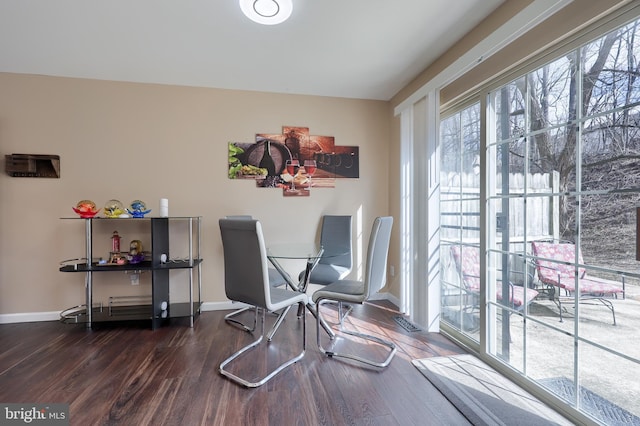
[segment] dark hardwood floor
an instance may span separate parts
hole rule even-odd
[[[356,363],[327,358],[316,349],[315,319],[307,313],[307,350],[304,358],[258,389],[248,389],[235,384],[219,374],[218,366],[225,358],[252,340],[254,336],[224,323],[224,311],[202,313],[192,328],[178,320],[156,331],[141,325],[100,326],[88,331],[83,325],[67,325],[56,322],[25,323],[0,325],[0,403],[69,403],[71,425],[412,425],[464,425],[469,423],[419,372],[411,363],[411,359],[463,353],[462,349],[439,334],[422,332],[407,332],[393,321],[393,305],[383,302],[355,307],[348,324],[361,330],[389,338],[398,344],[398,352],[389,367],[381,371]],[[271,343],[246,354],[232,368],[240,374],[258,375],[283,356],[292,356],[301,343],[301,322],[292,310]],[[374,347],[340,339],[337,343],[350,345],[356,350],[376,351]],[[276,317],[267,315],[267,327]]]

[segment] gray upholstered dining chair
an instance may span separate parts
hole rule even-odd
[[[390,237],[393,221],[393,217],[377,217],[374,221],[369,240],[364,281],[359,281],[342,279],[328,285],[314,292],[312,298],[317,310],[317,342],[319,350],[331,357],[340,357],[359,361],[374,366],[383,368],[389,365],[396,351],[395,344],[375,336],[344,329],[344,315],[341,303],[362,304],[383,287],[386,279],[386,269],[390,241]],[[326,324],[321,314],[323,304],[331,301],[338,302],[338,308],[339,328],[341,332],[377,343],[388,348],[385,359],[381,362],[350,353],[341,353],[335,350],[336,342],[333,342],[334,349],[329,350],[322,347],[320,328],[322,323]]]
[[[253,317],[253,324],[251,327],[235,318],[245,312],[254,308],[251,306],[246,306],[225,315],[225,322],[248,332],[252,332],[255,330],[257,323],[257,313],[254,309],[255,314]],[[281,287],[287,284],[285,279],[275,268],[269,267],[268,272],[270,285],[273,287]],[[224,217],[227,219],[253,220],[252,215],[229,215]]]
[[[269,281],[266,251],[262,229],[260,222],[256,220],[236,219],[220,219],[219,223],[223,245],[225,280],[225,293],[230,300],[242,302],[255,307],[257,315],[261,310],[261,334],[256,340],[233,354],[220,364],[219,370],[222,375],[246,387],[258,387],[265,383],[281,371],[299,360],[304,356],[306,347],[306,322],[303,315],[302,320],[302,351],[297,355],[282,364],[257,381],[250,381],[231,372],[227,366],[247,351],[257,346],[262,342],[264,336],[265,312],[270,311],[276,311],[297,304],[304,307],[308,301],[307,294],[273,287]],[[258,366],[264,363],[253,363]]]
[[[320,243],[324,250],[322,256],[310,275],[308,281],[313,284],[327,285],[344,278],[352,271],[352,216],[346,215],[324,215],[322,221]],[[299,279],[303,278],[305,271],[301,271]]]

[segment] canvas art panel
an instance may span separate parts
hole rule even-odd
[[[309,196],[312,190],[318,188],[335,188],[335,178],[359,178],[359,147],[336,146],[334,136],[310,135],[308,127],[283,126],[282,134],[257,133],[255,142],[230,142],[228,146],[228,178],[233,179],[251,179],[256,181],[256,186],[262,188],[282,188],[284,196]]]

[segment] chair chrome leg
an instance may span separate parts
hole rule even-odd
[[[376,367],[383,368],[389,365],[397,350],[396,345],[392,342],[384,340],[375,336],[370,335],[353,331],[344,330],[342,321],[346,315],[342,315],[342,310],[339,305],[340,332],[367,340],[372,341],[388,348],[389,350],[384,360],[382,361],[377,361],[352,354],[341,353],[323,348],[321,342],[320,326],[324,321],[321,316],[321,305],[326,301],[321,299],[316,302],[316,317],[317,345],[319,350],[331,358],[334,357],[344,358],[358,361]]]
[[[328,335],[331,340],[335,339],[335,334],[331,328],[326,322],[323,318],[319,317],[316,307],[313,304],[309,303],[308,305],[307,303],[307,308],[316,319],[320,321],[322,327]]]
[[[353,309],[352,305],[348,305],[346,306],[346,310],[344,312],[343,309],[344,307],[343,302],[338,302],[338,311],[340,327],[342,328],[345,320],[347,316],[351,313]]]
[[[302,351],[296,356],[285,362],[262,378],[254,382],[247,380],[236,375],[225,369],[226,366],[249,350],[259,345],[262,341],[264,336],[265,322],[265,311],[262,309],[262,316],[261,333],[258,339],[233,354],[219,365],[219,373],[235,382],[247,387],[252,388],[258,387],[264,384],[287,367],[302,359],[305,353],[306,347],[306,322],[303,317],[303,321]]]
[[[292,306],[288,306],[279,314],[277,319],[267,336],[267,340],[270,342],[288,313],[291,307]]]
[[[272,327],[271,331],[267,334],[267,340],[271,341],[274,335],[277,331],[284,319],[290,308],[290,306],[281,313],[276,321]],[[328,324],[322,319],[321,325],[328,335],[331,340],[335,339],[335,334]],[[313,316],[317,318],[316,310],[313,304],[310,303],[305,306]],[[299,311],[305,308],[298,308]],[[298,315],[299,319],[302,315]],[[349,313],[351,308],[349,307]]]
[[[248,332],[252,332],[256,329],[258,312],[257,314],[257,308],[253,307],[245,307],[228,314],[224,317],[225,321],[229,324],[236,327]],[[234,318],[236,316],[249,310],[254,310],[254,316],[253,327],[251,328],[238,320]]]

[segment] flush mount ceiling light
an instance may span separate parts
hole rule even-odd
[[[292,12],[292,0],[239,0],[239,4],[242,11],[247,17],[255,22],[265,25],[274,25],[282,23],[289,18]]]

